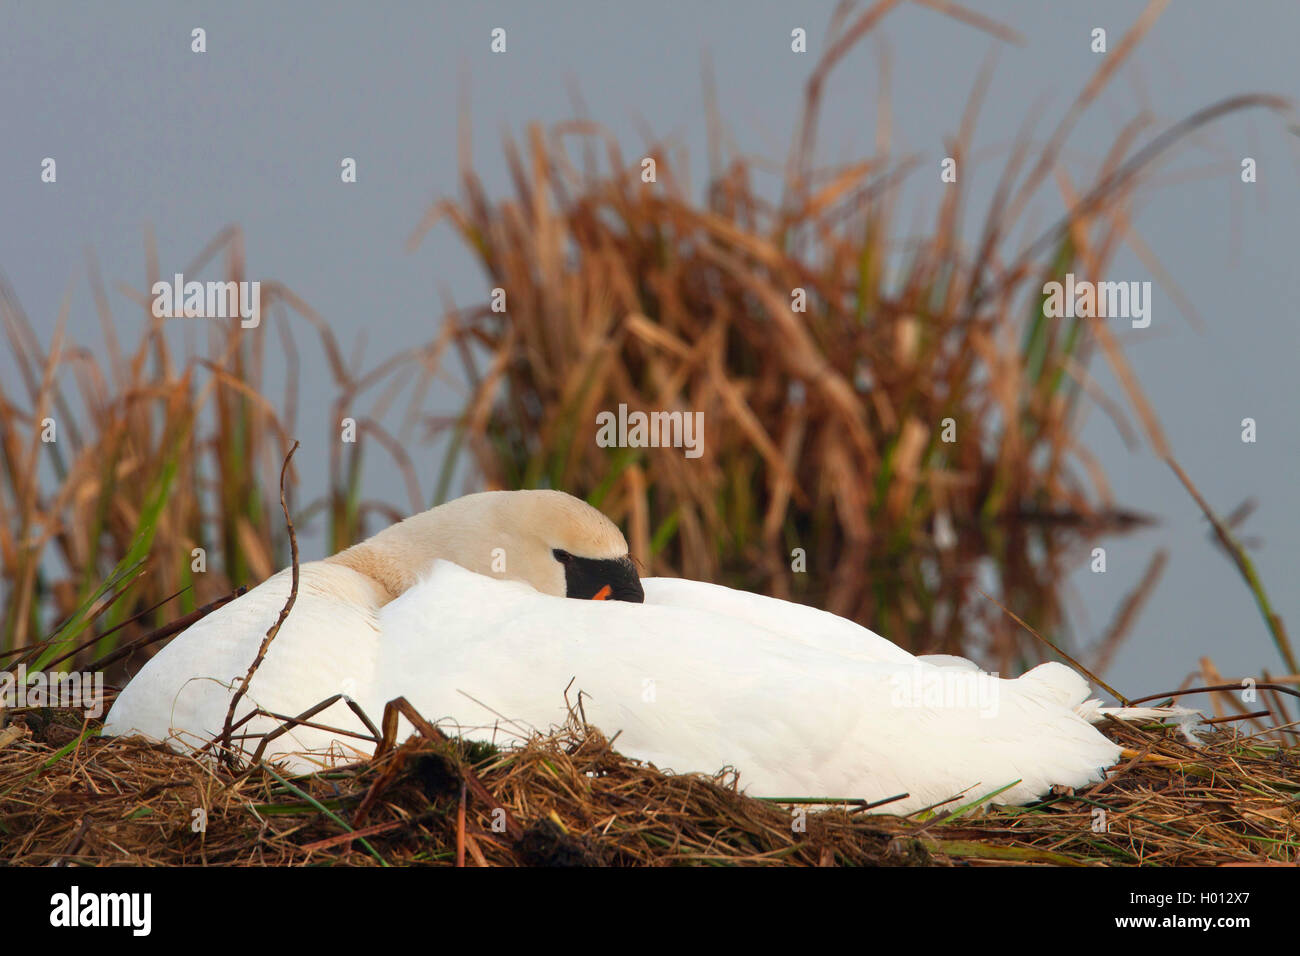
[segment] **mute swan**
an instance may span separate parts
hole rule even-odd
[[[642,601],[643,593],[622,532],[607,517],[582,501],[558,491],[536,490],[471,494],[395,524],[361,543],[323,560],[301,564],[297,598],[250,684],[235,716],[236,722],[255,708],[291,717],[340,692],[359,702],[377,721],[384,701],[374,711],[375,676],[384,637],[381,614],[385,606],[427,574],[439,559],[449,559],[471,572],[520,582],[528,594],[590,599],[604,588],[614,600]],[[118,696],[105,719],[104,736],[137,734],[197,749],[223,730],[229,702],[291,592],[291,570],[284,570],[192,625],[148,661]],[[273,742],[264,754],[268,759],[296,752],[323,751],[344,754],[337,734],[301,725]],[[312,722],[363,734],[366,727],[341,700],[316,716]],[[240,729],[240,734],[261,734],[274,729],[280,722],[259,716]],[[410,679],[415,684],[438,661],[430,657]]]
[[[805,606],[693,581],[651,578],[638,583],[622,536],[606,518],[575,499],[553,492],[516,492],[464,498],[406,521],[324,562],[303,565],[299,599],[253,681],[248,696],[268,711],[294,716],[335,693],[346,692],[377,722],[387,700],[403,695],[429,719],[447,718],[463,736],[505,743],[566,720],[565,688],[581,692],[585,717],[617,739],[619,751],[679,772],[738,768],[742,787],[755,796],[883,799],[907,793],[882,809],[905,814],[956,797],[975,799],[1006,787],[994,801],[1015,804],[1034,800],[1055,785],[1081,787],[1101,779],[1121,749],[1090,725],[1108,712],[1125,717],[1166,716],[1169,710],[1100,708],[1080,674],[1058,663],[1044,664],[1015,679],[999,679],[961,657],[916,657],[852,621]],[[134,732],[194,744],[221,731],[229,699],[228,685],[242,676],[289,591],[282,573],[191,627],[146,665],[117,700],[107,718],[105,734]],[[274,741],[266,753],[304,771],[334,758],[366,756],[368,742],[300,726]],[[312,720],[361,733],[361,722],[340,702]],[[485,557],[496,546],[505,548],[513,573],[494,576]],[[594,596],[606,583],[624,603],[566,600]],[[258,718],[253,732],[270,729],[276,722]]]
[[[1131,718],[1186,716],[1181,708],[1101,708],[1081,675],[1060,663],[1046,663],[1011,681],[984,673],[972,661],[950,656],[917,657],[853,622],[814,608],[691,580],[643,578],[644,605],[558,601],[439,562],[433,574],[383,609],[380,626],[404,639],[385,645],[374,677],[391,698],[400,686],[414,707],[431,720],[449,716],[458,734],[499,744],[564,721],[568,710],[561,688],[581,691],[585,719],[617,738],[618,751],[679,772],[736,767],[741,785],[752,796],[862,798],[872,802],[907,793],[881,811],[906,814],[960,795],[972,801],[1011,784],[993,802],[1021,805],[1043,795],[1054,785],[1080,787],[1101,780],[1121,749],[1090,725],[1108,714]],[[416,672],[427,675],[416,684],[405,679]]]

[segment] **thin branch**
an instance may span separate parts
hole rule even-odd
[[[280,480],[280,501],[290,539],[292,560],[291,585],[290,593],[276,621],[268,631],[259,648],[258,653],[229,703],[221,739],[221,750],[222,758],[230,769],[234,770],[234,759],[229,747],[233,720],[236,707],[247,691],[251,680],[265,657],[270,645],[295,604],[298,592],[300,575],[298,546],[294,527],[287,506],[285,489],[287,472],[291,460],[300,443],[295,440],[282,465]]]

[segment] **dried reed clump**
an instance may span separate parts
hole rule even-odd
[[[319,499],[294,505],[305,523],[323,514],[332,551],[361,539],[369,515],[395,521],[405,514],[360,495],[361,462],[370,441],[377,442],[407,477],[413,511],[424,507],[408,454],[378,421],[391,397],[386,391],[364,406],[369,393],[392,388],[394,376],[418,374],[417,389],[432,376],[427,346],[413,348],[363,373],[349,367],[329,327],[307,303],[278,282],[261,283],[263,324],[255,334],[241,328],[237,319],[182,323],[151,316],[151,297],[121,286],[148,317],[140,338],[129,350],[122,348],[98,269],[92,260],[90,275],[104,340],[96,349],[67,343],[62,315],[49,344],[43,344],[7,283],[0,276],[0,318],[19,371],[17,382],[0,381],[0,665],[46,664],[92,623],[100,636],[63,665],[83,668],[117,647],[242,586],[255,584],[288,562],[288,540],[272,488],[297,424],[300,357],[289,319],[295,316],[313,329],[334,385],[334,421],[356,417],[358,442],[343,444],[331,433],[328,485]],[[224,252],[224,276],[238,283],[246,278],[241,231],[234,226],[221,232],[182,272],[193,278]],[[268,362],[283,365],[284,393],[270,396]],[[159,256],[149,240],[147,289],[160,277]],[[56,441],[42,441],[46,419],[54,421]],[[57,626],[56,641],[40,643]]]
[[[1090,354],[1102,350],[1159,453],[1166,454],[1158,425],[1104,322],[1044,319],[1042,284],[1070,273],[1098,280],[1130,232],[1128,213],[1149,162],[1181,135],[1230,109],[1281,101],[1247,97],[1206,111],[1137,149],[1140,120],[1122,129],[1089,184],[1073,184],[1056,163],[1063,141],[1149,24],[1146,17],[1093,78],[1041,151],[1024,139],[1013,151],[974,248],[962,238],[968,176],[942,187],[936,220],[923,236],[905,236],[894,217],[900,184],[916,162],[892,158],[883,104],[877,155],[843,168],[812,168],[821,95],[833,67],[878,20],[885,3],[851,20],[843,9],[807,89],[803,124],[794,137],[779,197],[766,195],[749,160],[720,161],[722,129],[711,124],[713,171],[704,205],[697,205],[670,149],[654,147],[657,183],[643,182],[641,156],[630,162],[611,138],[587,121],[529,130],[526,147],[505,141],[516,195],[489,201],[462,143],[462,197],[436,203],[412,237],[413,245],[436,223],[446,219],[480,260],[489,285],[507,292],[505,313],[486,306],[449,315],[468,387],[464,413],[450,425],[492,487],[558,487],[591,499],[628,525],[633,553],[650,572],[678,574],[805,601],[876,628],[907,648],[952,652],[984,643],[986,659],[1008,668],[1027,650],[1022,633],[973,587],[980,562],[992,562],[1006,606],[1043,630],[1061,626],[1059,586],[1084,538],[1140,520],[1113,505],[1102,470],[1079,442],[1079,406],[1092,384],[1086,371]],[[704,457],[688,461],[680,448],[599,448],[595,416],[620,407],[704,413]],[[1024,211],[1054,172],[1067,214],[1037,242],[1020,247]],[[963,166],[987,75],[977,83],[957,137],[947,147]],[[1101,406],[1131,436],[1125,412],[1103,398]],[[581,164],[571,159],[571,140],[582,146]]]
[[[949,814],[904,818],[867,814],[845,807],[819,810],[756,800],[736,792],[734,776],[670,775],[620,756],[599,732],[573,723],[518,750],[498,751],[453,740],[416,737],[374,761],[308,777],[289,778],[263,766],[235,775],[135,739],[99,739],[74,711],[27,711],[0,732],[0,861],[18,865],[193,864],[222,865],[832,865],[951,865],[959,862],[1086,865],[1197,865],[1300,862],[1300,750],[1222,731],[1205,747],[1192,749],[1167,732],[1118,725],[1109,732],[1133,754],[1108,780],[1082,793],[1056,795],[1028,808],[949,807]],[[1096,830],[1097,810],[1105,811],[1106,829]]]

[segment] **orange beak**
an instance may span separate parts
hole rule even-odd
[[[608,599],[613,590],[610,585],[606,584],[590,599],[602,601]]]

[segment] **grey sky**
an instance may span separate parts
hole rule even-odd
[[[493,197],[508,192],[500,132],[572,117],[571,87],[632,155],[642,146],[639,124],[687,145],[697,196],[705,173],[701,56],[712,56],[723,116],[744,152],[783,160],[811,66],[822,47],[831,3],[558,2],[445,4],[189,3],[48,4],[7,1],[0,11],[0,217],[0,264],[47,341],[65,287],[75,281],[72,335],[84,344],[99,341],[84,277],[84,249],[93,248],[108,281],[144,286],[143,224],[156,228],[165,276],[181,268],[226,223],[244,227],[251,277],[280,279],[322,311],[346,346],[364,329],[369,362],[433,335],[443,287],[462,305],[484,299],[482,276],[446,229],[436,230],[414,255],[402,246],[430,199],[455,193],[457,93],[462,70],[469,78],[476,166]],[[1157,288],[1151,329],[1125,332],[1130,357],[1180,459],[1210,501],[1224,513],[1252,494],[1261,504],[1244,531],[1265,539],[1255,560],[1292,631],[1300,627],[1300,597],[1292,586],[1300,558],[1296,357],[1300,270],[1296,270],[1297,143],[1270,115],[1254,113],[1227,119],[1170,162],[1168,171],[1219,168],[1147,193],[1134,224],[1207,323],[1196,331]],[[1026,45],[1010,46],[926,9],[900,9],[834,73],[821,126],[822,158],[840,160],[870,152],[876,117],[879,56],[889,54],[896,155],[915,150],[938,163],[944,136],[954,134],[973,78],[988,51],[997,48],[997,72],[975,136],[985,161],[968,171],[978,198],[967,215],[977,223],[1010,143],[1034,106],[1057,118],[1100,61],[1087,47],[1092,26],[1107,28],[1112,49],[1142,7],[1126,0],[1067,5],[1024,1],[977,5],[1022,32]],[[1110,675],[1124,691],[1174,684],[1207,653],[1229,674],[1280,665],[1249,594],[1224,556],[1211,546],[1197,508],[1148,450],[1130,454],[1103,415],[1093,412],[1084,435],[1106,468],[1119,503],[1163,517],[1162,527],[1111,547],[1109,574],[1075,576],[1085,635],[1101,630],[1157,545],[1173,551],[1167,575]],[[1171,5],[1137,54],[1071,138],[1067,159],[1078,183],[1143,101],[1163,126],[1231,93],[1296,93],[1300,6],[1290,2],[1235,4],[1183,1]],[[326,460],[324,410],[304,405],[300,459]],[[325,366],[305,329],[300,330],[306,396],[330,394]],[[901,222],[936,206],[930,177],[909,184]],[[122,295],[111,293],[122,340],[131,342],[144,318]],[[369,476],[368,494],[406,504],[399,480],[380,467]],[[1138,259],[1125,252],[1111,271],[1115,278],[1151,279]],[[1259,161],[1259,184],[1243,186],[1234,165],[1245,154]],[[350,187],[338,181],[341,156],[357,157],[360,182]],[[795,25],[809,30],[810,54],[791,54],[788,35]],[[58,185],[39,183],[39,163],[46,155],[58,159]],[[1045,226],[1060,212],[1060,201],[1045,193],[1036,219]],[[507,28],[508,53],[489,53],[489,30]],[[1240,420],[1259,421],[1258,444],[1239,441]],[[206,28],[208,53],[190,53],[190,29]],[[1098,362],[1093,369],[1112,398],[1120,391]]]

